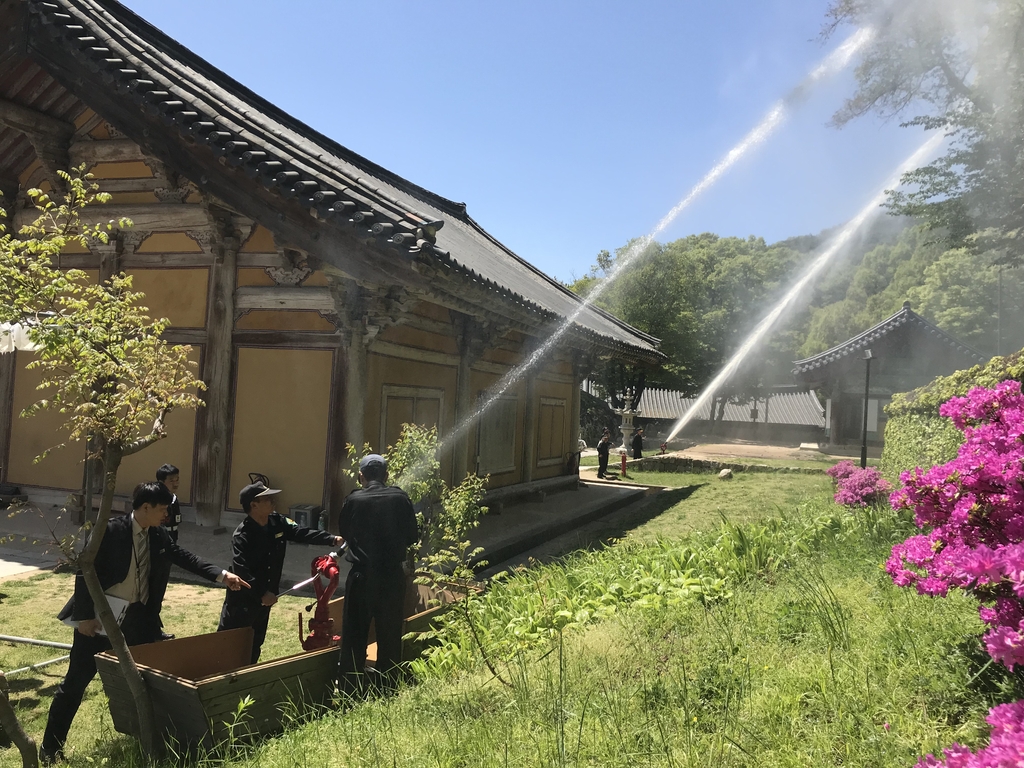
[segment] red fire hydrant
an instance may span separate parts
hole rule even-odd
[[[627,463],[627,454],[625,450],[620,451],[621,467],[621,477],[627,477],[626,465]]]
[[[313,617],[308,621],[309,636],[303,640],[303,619],[301,611],[299,615],[299,631],[300,643],[305,651],[317,650],[340,642],[340,635],[333,634],[333,620],[329,614],[329,603],[338,585],[340,575],[339,564],[335,554],[319,556],[311,562],[311,573],[315,578],[313,584],[316,595],[316,610]],[[326,585],[322,582],[326,578]]]

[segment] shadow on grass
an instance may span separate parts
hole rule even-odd
[[[647,523],[688,498],[707,483],[700,483],[661,491],[647,498],[644,503],[633,506],[619,513],[614,513],[591,524],[579,531],[579,538],[572,550],[591,550],[600,548],[624,536],[634,529]],[[570,553],[565,551],[560,557]]]

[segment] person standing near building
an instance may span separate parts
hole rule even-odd
[[[597,451],[599,463],[597,477],[604,479],[607,473],[611,443],[610,433],[606,428],[597,446]]]
[[[251,589],[245,593],[229,592],[225,598],[217,631],[249,627],[254,629],[251,663],[257,664],[266,635],[271,609],[277,600],[288,541],[339,547],[344,539],[321,530],[302,527],[275,511],[276,497],[282,492],[258,482],[243,487],[239,495],[240,503],[247,516],[235,529],[232,540],[233,557],[231,571],[251,584]]]
[[[344,692],[353,693],[363,689],[368,636],[371,620],[374,624],[377,643],[376,669],[385,688],[393,688],[397,682],[398,667],[402,659],[402,631],[405,599],[408,581],[403,565],[410,547],[417,542],[420,533],[410,497],[400,488],[387,486],[387,461],[379,454],[369,454],[359,461],[359,488],[346,498],[339,516],[339,532],[348,544],[346,557],[352,566],[346,581],[342,625],[342,642],[339,666],[339,686]]]
[[[172,563],[209,580],[226,584],[231,593],[250,587],[244,579],[212,565],[176,545],[161,525],[172,499],[171,492],[156,482],[141,484],[134,493],[132,514],[109,519],[95,562],[96,574],[105,593],[126,607],[119,623],[128,646],[155,642],[160,638],[159,615]],[[63,747],[87,686],[96,674],[95,655],[112,648],[103,632],[83,575],[80,570],[76,576],[73,596],[58,615],[58,619],[75,625],[68,669],[52,700],[40,752],[41,763],[49,765],[63,758]]]
[[[172,502],[168,505],[166,518],[162,525],[173,541],[176,545],[179,537],[179,527],[182,519],[179,501],[176,494],[180,481],[179,469],[174,465],[165,463],[156,470],[156,480],[172,494]],[[160,619],[160,640],[167,640],[174,639],[175,635],[164,631],[162,619]]]
[[[643,428],[637,428],[632,438],[631,444],[633,455],[633,459],[642,459],[643,435]]]
[[[174,542],[178,543],[179,533],[179,528],[182,518],[179,501],[176,495],[180,481],[179,469],[171,464],[164,464],[156,470],[156,480],[164,486],[172,495],[172,502],[168,505],[167,518],[163,525]]]

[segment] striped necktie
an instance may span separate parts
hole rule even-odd
[[[148,535],[148,530],[144,529],[135,536],[136,574],[136,589],[138,601],[144,604],[148,602],[149,591],[150,557]]]

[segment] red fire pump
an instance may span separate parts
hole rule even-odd
[[[308,622],[309,636],[303,639],[303,615],[299,612],[299,636],[301,645],[305,651],[312,651],[340,643],[341,636],[333,633],[333,620],[329,614],[329,603],[338,585],[340,572],[337,552],[315,558],[311,563],[312,582],[316,596],[316,610],[313,617]],[[312,604],[306,607],[307,613],[313,608]]]

